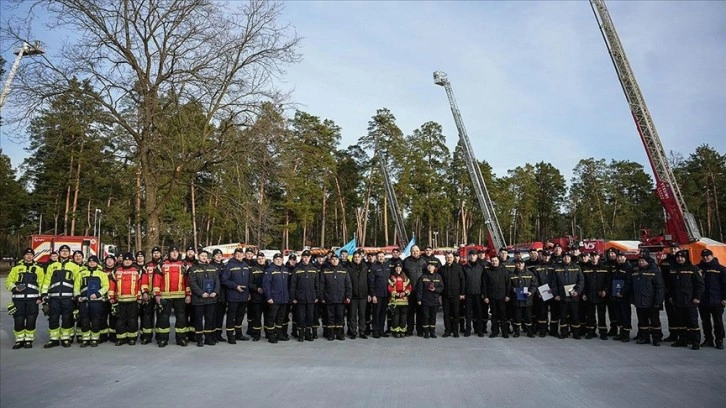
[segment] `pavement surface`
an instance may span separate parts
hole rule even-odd
[[[47,340],[47,319],[40,315],[38,335],[33,349],[12,350],[12,318],[5,313],[9,297],[0,278],[0,407],[74,407],[95,406],[128,408],[137,406],[176,407],[555,407],[666,407],[689,406],[705,408],[726,406],[726,351],[704,348],[699,351],[661,346],[626,344],[614,341],[543,338],[494,339],[473,337],[425,339],[416,337],[401,339],[388,338],[361,340],[268,343],[264,341],[182,348],[173,344],[161,350],[154,344],[116,347],[108,342],[96,348],[41,348]],[[439,334],[443,331],[439,314]]]

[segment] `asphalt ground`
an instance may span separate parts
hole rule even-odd
[[[608,341],[546,338],[441,338],[442,326],[440,313],[437,340],[415,337],[302,342],[293,341],[270,344],[265,341],[183,348],[172,343],[162,350],[154,344],[116,347],[108,342],[96,348],[42,348],[47,338],[47,318],[39,317],[37,338],[33,349],[12,350],[12,318],[5,313],[9,294],[3,289],[0,300],[0,407],[227,407],[642,407],[667,407],[690,406],[704,408],[726,406],[726,351],[707,348],[699,350]]]

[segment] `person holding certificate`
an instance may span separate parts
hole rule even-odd
[[[532,322],[532,317],[533,295],[538,287],[538,281],[535,275],[532,271],[525,268],[525,262],[522,258],[515,259],[515,268],[510,277],[512,292],[511,296],[513,300],[514,308],[514,332],[513,337],[518,338],[523,326],[527,336],[531,338],[535,337]]]
[[[189,286],[192,293],[192,304],[194,308],[194,321],[197,346],[202,348],[205,344],[212,346],[216,344],[216,338],[214,335],[215,326],[214,319],[216,299],[220,290],[220,282],[218,269],[215,265],[209,264],[209,253],[203,249],[198,255],[198,262],[192,265],[188,272]]]
[[[559,338],[563,339],[568,337],[571,330],[574,339],[580,339],[579,302],[580,294],[584,287],[584,277],[579,265],[572,263],[572,255],[568,252],[563,254],[561,264],[555,267],[555,284],[553,289],[553,293],[556,301],[560,301],[560,331]]]

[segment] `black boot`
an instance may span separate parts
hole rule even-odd
[[[617,341],[621,341],[623,339],[625,331],[624,330],[621,326],[619,329],[618,327],[618,333],[614,336],[613,340]]]
[[[658,328],[657,330],[653,330],[651,334],[652,340],[652,344],[657,347],[660,346],[662,339],[662,332]]]
[[[33,347],[32,345],[33,341],[29,340],[26,340],[24,343],[24,348],[29,349]]]
[[[714,340],[712,337],[705,337],[704,341],[699,345],[702,347],[715,347]]]
[[[528,338],[533,338],[535,337],[534,330],[533,326],[531,325],[527,326],[526,327],[526,334]]]
[[[13,350],[19,349],[24,347],[24,341],[20,340],[22,341],[16,341],[12,348]]]
[[[601,330],[600,333],[600,339],[602,340],[606,340],[608,339],[607,332],[606,330]]]
[[[549,335],[555,337],[559,337],[558,327],[558,323],[554,322],[556,323],[550,323]]]
[[[204,335],[198,334],[197,333],[196,338],[197,347],[204,347],[205,343],[203,336]]]
[[[515,324],[514,328],[514,332],[513,337],[515,338],[519,338],[520,336],[520,326]]]
[[[646,332],[642,330],[640,330],[639,333],[640,337],[636,342],[636,344],[650,344],[650,335]]]
[[[60,344],[59,340],[51,340],[42,347],[47,348],[45,349],[56,347],[60,345]]]
[[[345,335],[344,330],[342,327],[340,327],[336,329],[337,331],[336,339],[342,341],[346,340],[345,339]]]
[[[559,339],[565,339],[569,337],[569,333],[567,325],[563,327],[560,327],[560,330]]]
[[[586,334],[585,337],[585,339],[589,339],[588,340],[593,338],[596,337],[595,330],[593,329],[589,329]]]
[[[306,329],[303,329],[301,328],[296,330],[296,337],[298,342],[304,342],[306,337]]]
[[[315,329],[311,328],[307,328],[306,330],[305,328],[305,340],[308,341],[314,341],[314,337],[313,332]]]
[[[502,338],[509,338],[509,332],[508,334],[509,326],[509,322],[507,321],[503,322],[500,328],[502,333]]]
[[[271,332],[268,334],[266,334],[267,340],[270,343],[275,344],[279,341],[277,341],[277,337],[275,332]]]
[[[435,328],[433,327],[429,329],[430,333],[430,338],[437,338],[436,331],[435,333]]]
[[[232,332],[228,331],[227,334],[227,340],[228,344],[236,344],[237,342],[237,336]],[[239,334],[241,337],[241,330]]]
[[[631,338],[630,337],[630,330],[628,329],[623,329],[623,334],[620,341],[625,343],[630,342]]]
[[[607,333],[607,336],[612,337],[617,336],[619,335],[619,331],[618,327],[613,325]]]
[[[724,343],[723,339],[716,339],[715,344],[716,349],[723,350],[724,348]]]

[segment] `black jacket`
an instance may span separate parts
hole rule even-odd
[[[390,268],[387,262],[380,263],[376,261],[370,265],[370,271],[368,275],[368,292],[370,296],[375,296],[378,298],[388,298],[388,279],[390,275]]]
[[[411,282],[415,284],[423,273],[426,271],[427,261],[424,256],[420,256],[417,258],[412,257],[414,256],[409,256],[403,260],[402,267],[403,265],[403,270],[406,274]]]
[[[472,263],[468,262],[462,266],[465,282],[465,295],[474,295],[478,296],[485,293],[484,286],[484,279],[485,271],[479,262]]]
[[[192,294],[192,305],[198,305],[213,304],[217,302],[216,298],[209,297],[205,298],[201,297],[205,293],[210,293],[214,292],[218,296],[221,288],[218,270],[216,266],[209,264],[195,263],[188,271],[189,284]]]
[[[695,299],[702,300],[705,289],[705,285],[702,272],[698,267],[693,266],[688,259],[684,264],[675,263],[671,265],[670,278],[669,277],[670,285],[669,295],[675,307],[698,307],[692,301]]]
[[[582,294],[587,296],[587,302],[597,304],[605,301],[610,293],[610,276],[608,266],[602,262],[598,262],[598,264],[587,263],[582,270],[584,278],[584,288]],[[605,292],[605,297],[600,297],[598,292]]]
[[[698,266],[702,271],[704,275],[705,290],[702,301],[702,305],[709,306],[719,305],[722,300],[726,299],[726,267],[720,265],[717,258],[715,258],[709,263],[702,261]]]
[[[347,269],[341,265],[336,266],[330,265],[323,269],[321,276],[321,283],[320,285],[321,297],[326,304],[339,304],[352,298],[352,288],[350,276]]]
[[[511,288],[510,276],[509,272],[504,265],[500,264],[495,268],[492,264],[485,270],[482,288],[482,293],[484,297],[493,300],[502,300],[509,295]]]
[[[436,272],[430,274],[427,270],[419,279],[416,285],[417,301],[421,302],[421,306],[437,306],[439,303],[439,295],[443,292],[444,287],[441,275]]]
[[[257,289],[263,288],[263,283],[264,271],[267,266],[265,265],[261,265],[255,262],[250,268],[251,272],[250,285],[251,301],[254,303],[261,303],[265,302],[265,298],[264,294],[260,294]]]
[[[445,290],[442,293],[442,297],[449,298],[455,298],[465,294],[465,280],[463,271],[461,265],[455,262],[450,265],[446,264],[442,265],[438,272],[441,276]]]
[[[299,303],[304,304],[308,304],[315,303],[315,300],[320,298],[320,294],[318,274],[318,270],[316,266],[311,263],[306,265],[301,262],[297,264],[292,273],[291,280],[290,294],[291,300],[295,300]]]
[[[645,268],[638,267],[634,269],[626,283],[625,289],[636,308],[655,308],[661,306],[663,302],[665,294],[665,285],[660,270],[654,262],[650,262]]]
[[[569,302],[578,302],[581,293],[584,287],[584,277],[579,265],[573,263],[565,264],[564,262],[555,266],[553,274],[555,279],[555,287],[553,288],[553,294],[555,297],[560,296],[560,301]],[[569,296],[565,289],[565,285],[574,285],[573,291],[577,292],[577,296]]]
[[[526,268],[520,271],[516,269],[510,273],[510,283],[511,291],[509,295],[510,299],[513,301],[515,306],[525,307],[533,304],[534,295],[539,285],[536,275],[530,270],[526,269]],[[523,288],[527,288],[526,292],[532,294],[528,296],[526,294],[524,299],[518,299],[517,295],[518,291],[524,292]]]
[[[528,261],[526,263],[526,268],[536,275],[539,287],[545,284],[552,286],[551,282],[551,278],[552,274],[550,266],[540,259],[534,262]],[[541,294],[537,291],[537,296],[541,299]]]
[[[368,276],[369,272],[367,264],[364,262],[357,264],[354,262],[350,262],[347,266],[351,280],[352,288],[352,299],[366,299],[369,293],[368,288]]]
[[[218,263],[213,260],[211,260],[209,264],[216,267],[218,270],[218,274],[220,278],[220,283],[221,281],[221,277],[224,270],[225,264],[221,262]],[[220,292],[218,294],[215,301],[225,303],[227,300],[226,292],[227,292],[224,288],[220,288]]]
[[[221,275],[221,284],[225,287],[228,301],[233,302],[245,302],[249,300],[250,296],[250,288],[251,270],[245,261],[238,261],[233,258],[225,265]],[[238,285],[242,287],[242,291],[237,290]]]
[[[623,285],[627,282],[632,272],[632,265],[627,261],[622,264],[615,263],[610,266],[609,279],[611,287],[608,290],[609,299],[614,302],[630,302],[628,294],[624,289],[624,285],[620,292],[624,296],[618,297],[613,291],[613,281],[622,281]]]

